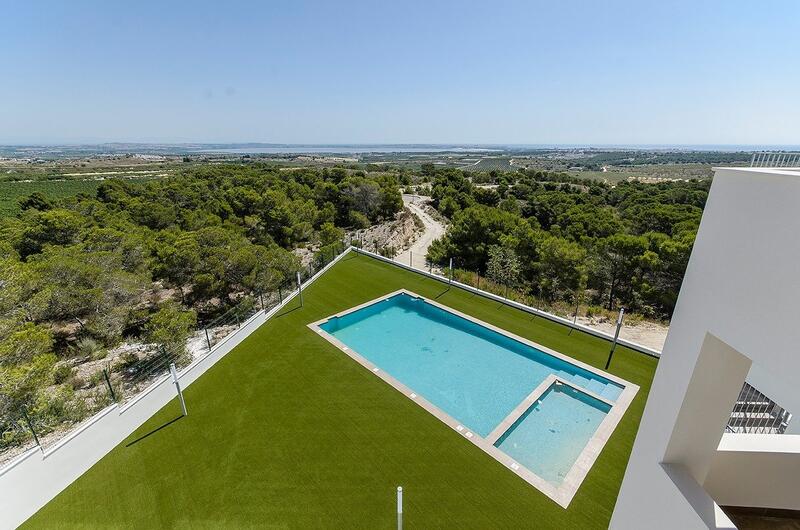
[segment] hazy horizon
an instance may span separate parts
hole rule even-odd
[[[396,148],[399,152],[405,149],[427,149],[453,151],[466,151],[485,152],[511,150],[568,150],[572,149],[649,150],[745,151],[762,150],[800,150],[800,144],[639,144],[559,143],[526,144],[520,143],[463,143],[451,142],[415,143],[361,143],[353,142],[331,143],[313,143],[309,142],[291,143],[267,142],[148,142],[126,141],[97,141],[95,142],[74,142],[0,143],[0,147],[11,148],[52,148],[65,147],[144,146],[192,147],[199,151],[213,147],[223,146],[227,148],[238,148],[244,151],[249,148],[282,149],[298,150],[303,148],[318,149],[327,147],[341,149],[350,147],[364,149],[373,148]]]

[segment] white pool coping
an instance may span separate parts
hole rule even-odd
[[[309,324],[309,328],[396,389],[504,465],[514,473],[564,508],[568,507],[575,494],[638,391],[639,386],[546,347],[405,289],[400,289]],[[623,391],[614,402],[551,374],[543,381],[485,438],[473,432],[436,406],[324,330],[320,326],[333,318],[340,317],[401,294],[405,294],[422,300],[445,311],[468,320],[609,380],[623,387]],[[494,446],[497,440],[557,381],[612,406],[570,469],[560,486],[556,486],[537,475]]]

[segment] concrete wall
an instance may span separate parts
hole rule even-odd
[[[669,464],[678,464],[688,471],[698,484],[703,484],[719,441],[724,431],[731,411],[736,400],[751,364],[750,360],[708,332],[704,339],[667,447],[662,462]],[[709,443],[697,443],[704,439]]]
[[[800,396],[794,376],[800,372],[800,355],[796,355],[800,337],[798,317],[800,246],[796,243],[800,229],[800,178],[799,172],[742,168],[717,170],[673,318],[611,522],[613,528],[641,528],[645,520],[650,528],[705,528],[708,522],[698,519],[691,525],[693,508],[662,467],[706,336],[710,334],[753,362],[751,373],[761,374],[758,388],[788,409],[800,412]],[[701,429],[691,441],[697,453],[713,454],[723,435]],[[670,460],[678,462],[687,455],[676,452],[669,455]],[[720,375],[712,372],[700,377],[714,378]]]
[[[166,375],[124,406],[112,405],[91,418],[57,444],[43,452],[38,448],[34,448],[12,461],[0,470],[0,528],[15,528],[36,512],[126,438],[155,413],[176,397],[176,390],[170,376]],[[178,374],[182,388],[186,388],[296,296],[295,290],[279,305],[267,312],[260,311],[247,320],[241,327],[214,346],[206,356],[193,362]],[[306,282],[304,288],[316,279],[346,254],[348,249]],[[192,405],[189,401],[187,407],[190,415]]]
[[[800,435],[725,434],[713,459],[704,487],[719,504],[734,506],[754,506],[779,509],[800,510]]]

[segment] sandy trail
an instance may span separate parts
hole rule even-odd
[[[407,264],[411,263],[415,268],[426,269],[426,263],[425,258],[429,247],[433,241],[444,235],[445,231],[445,226],[425,211],[425,206],[429,198],[424,196],[405,194],[403,196],[404,205],[409,209],[421,220],[424,226],[424,231],[412,244],[409,248],[397,255],[394,259],[401,263]]]

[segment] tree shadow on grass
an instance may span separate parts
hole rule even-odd
[[[183,415],[180,415],[167,422],[134,440],[125,445],[126,447],[130,447],[135,444],[141,441],[163,429],[183,418]]]

